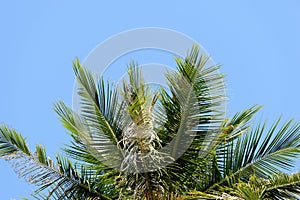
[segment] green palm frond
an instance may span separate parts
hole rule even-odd
[[[255,105],[241,112],[236,113],[231,119],[226,119],[223,124],[220,133],[214,142],[211,148],[216,150],[217,157],[218,163],[218,168],[223,178],[232,172],[233,159],[234,159],[233,155],[234,151],[234,145],[236,140],[248,131],[250,130],[251,120],[254,116],[262,107]]]
[[[8,126],[2,125],[0,127],[0,156],[3,157],[7,157],[7,158],[12,155],[13,155],[19,151],[20,151],[26,155],[30,156],[30,152],[25,140],[22,136],[22,135],[17,133],[16,130],[6,127]]]
[[[183,195],[183,199],[190,200],[211,200],[222,199],[222,196],[212,194],[204,193],[206,192],[196,191],[190,191],[192,192],[188,192],[184,197]]]
[[[176,159],[180,157],[179,156],[183,154],[190,145],[190,142],[188,145],[180,142],[187,141],[192,142],[198,130],[197,126],[200,119],[200,115],[198,114],[199,108],[197,97],[194,91],[194,87],[183,77],[179,74],[174,74],[167,74],[168,84],[172,93],[177,100],[179,104],[180,108],[180,122],[178,125],[178,131],[173,135],[177,136],[171,141],[172,152],[172,156]]]
[[[250,121],[255,114],[255,113],[259,111],[261,107],[257,106],[252,107],[242,112],[237,113],[233,118],[229,119],[225,119],[220,129],[220,133],[216,136],[209,147],[208,152],[210,152],[209,156],[206,157],[205,161],[207,164],[205,165],[206,167],[201,166],[199,171],[195,171],[196,175],[200,173],[202,181],[201,188],[207,188],[211,186],[215,183],[225,178],[227,174],[231,173],[231,167],[232,163],[230,159],[229,159],[232,154],[233,148],[231,148],[233,143],[239,136],[243,134],[248,130],[250,125]]]
[[[222,191],[245,200],[258,200],[263,199],[270,200],[268,199],[277,200],[283,200],[288,199],[295,200],[299,199],[300,195],[300,173],[289,174],[278,172],[278,174],[272,176],[267,179],[257,177],[256,175],[251,175],[249,180],[243,181],[239,180],[238,182],[231,185],[227,187],[221,187]]]
[[[203,151],[210,146],[212,140],[216,137],[222,118],[223,113],[222,106],[224,102],[224,88],[223,75],[218,73],[219,66],[210,64],[209,56],[203,55],[200,56],[199,47],[194,46],[188,56],[183,60],[179,58],[175,58],[179,74],[193,87],[193,93],[197,99],[197,105],[198,109],[197,113],[198,117],[197,132],[196,137],[194,141],[194,145],[191,145],[191,151],[195,151],[199,155],[199,148]],[[167,122],[165,126],[167,131],[162,132],[171,136],[167,138],[171,138],[176,135],[177,131],[176,127],[180,128],[174,124],[180,124],[181,109],[178,100],[171,89],[171,94],[163,90],[161,96],[162,96],[161,100],[168,117]],[[170,83],[169,87],[173,87]]]
[[[251,121],[256,113],[260,110],[261,110],[262,106],[255,105],[241,112],[236,113],[230,120],[225,120],[223,127],[223,132],[227,133],[226,134],[226,140],[232,140],[242,134],[250,128],[251,122]]]
[[[98,159],[99,154],[89,147],[89,144],[87,144],[87,135],[89,131],[89,127],[85,124],[87,124],[82,117],[81,117],[62,102],[56,102],[54,109],[58,115],[60,120],[62,124],[69,132],[73,140],[70,145],[66,145],[65,151],[70,157],[79,161],[82,161],[89,165],[97,166],[97,169],[102,170],[111,168],[111,166],[107,166]],[[107,151],[111,150],[109,147]]]
[[[195,125],[193,128],[189,127],[190,134],[194,137],[189,147],[185,149],[184,153],[179,150],[183,145],[179,145],[180,148],[174,149],[178,154],[183,153],[176,162],[181,168],[185,178],[185,185],[202,185],[203,180],[199,180],[197,173],[199,173],[206,169],[214,169],[217,174],[216,163],[210,164],[206,161],[214,160],[211,148],[217,139],[224,109],[222,104],[224,100],[224,86],[223,75],[218,73],[219,66],[210,64],[208,55],[200,55],[199,48],[194,46],[188,56],[184,60],[176,58],[178,73],[177,75],[169,74],[167,76],[169,83],[169,91],[162,89],[160,96],[161,108],[166,114],[166,121],[163,128],[158,134],[163,144],[169,144],[174,137],[178,136],[182,123],[187,121]],[[187,141],[186,134],[181,137],[176,137],[183,141]],[[188,96],[189,88],[191,92]]]
[[[114,168],[118,168],[122,159],[119,151],[116,146],[111,144],[110,140],[106,137],[102,136],[99,143],[96,139],[100,137],[96,135],[91,136],[89,135],[91,130],[87,123],[84,121],[84,117],[80,116],[73,111],[62,102],[57,102],[55,105],[55,110],[59,116],[60,120],[65,128],[70,131],[70,134],[73,139],[70,145],[66,145],[66,149],[65,147],[64,150],[70,157],[84,163],[87,166],[95,170],[101,171],[104,170],[109,170],[113,171],[116,176],[118,171],[113,170]]]
[[[102,78],[98,80],[98,87],[95,82],[95,78],[86,68],[82,67],[78,59],[73,63],[73,67],[78,83],[80,84],[78,92],[81,98],[81,114],[89,124],[89,126],[101,132],[107,136],[114,144],[118,144],[120,135],[119,137],[118,126],[114,123],[118,123],[118,119],[115,119],[116,115],[119,111],[116,109],[122,110],[119,105],[118,97],[119,97],[117,88],[114,85],[107,83],[107,86]]]
[[[77,59],[73,64],[75,74],[80,85],[78,92],[81,98],[80,118],[83,120],[84,131],[80,131],[80,137],[85,143],[89,150],[93,155],[96,158],[101,162],[105,162],[107,166],[118,167],[122,158],[123,153],[121,147],[119,146],[121,137],[122,130],[121,129],[124,109],[124,105],[120,99],[119,101],[120,96],[117,87],[112,84],[104,82],[103,78],[98,79],[98,85],[96,85],[94,77],[86,68],[82,67]],[[110,158],[115,157],[114,161]],[[114,153],[114,156],[110,155]]]
[[[35,153],[31,154],[24,138],[13,129],[0,125],[0,156],[4,158],[11,163],[16,173],[30,183],[37,185],[39,188],[36,192],[38,193],[43,191],[47,191],[46,199],[75,199],[86,196],[89,197],[98,197],[102,199],[109,199],[89,186],[89,180],[85,175],[87,173],[79,174],[77,170],[73,166],[69,160],[61,157],[57,157],[57,163],[54,163],[51,159],[47,157],[46,152],[44,147],[37,145]]]
[[[296,200],[300,198],[300,172],[291,174],[280,173],[273,176],[268,179],[268,183],[266,191],[266,196],[271,199],[279,200],[290,199]]]
[[[282,170],[289,170],[293,168],[295,162],[295,158],[300,155],[300,123],[291,120],[283,124],[282,127],[279,127],[280,119],[278,119],[267,132],[264,138],[263,138],[266,125],[267,124],[259,125],[253,130],[243,135],[238,139],[234,153],[235,157],[233,171],[237,174],[241,172],[245,175],[251,171],[255,171],[257,176],[264,177]]]
[[[255,175],[261,178],[267,178],[273,174],[275,174],[279,171],[292,169],[294,166],[295,160],[300,154],[300,124],[291,120],[285,123],[280,128],[280,119],[278,119],[270,128],[267,132],[266,129],[266,123],[259,125],[255,128],[247,131],[243,134],[239,135],[236,139],[227,143],[222,147],[223,151],[218,152],[222,163],[220,167],[224,173],[225,177],[221,181],[216,183],[208,189],[212,189],[219,185],[224,183],[228,180],[239,179],[248,180],[251,174],[255,173]]]
[[[89,125],[94,126],[102,132],[112,141],[116,144],[119,142],[114,128],[113,128],[109,122],[113,120],[110,109],[114,109],[117,107],[114,103],[118,101],[110,101],[113,96],[115,96],[116,91],[112,90],[108,84],[107,91],[105,91],[104,80],[99,80],[98,83],[102,86],[98,89],[95,82],[95,78],[86,68],[82,67],[78,59],[73,62],[73,67],[77,80],[80,85],[78,91],[79,96],[80,94],[81,100],[81,115],[88,121]],[[100,94],[103,95],[100,99]]]
[[[266,196],[267,181],[265,179],[256,177],[256,176],[251,175],[248,182],[239,182],[236,184],[235,185],[233,190],[232,193],[237,196],[245,200],[254,200],[267,199]]]

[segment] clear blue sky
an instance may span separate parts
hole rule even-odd
[[[202,45],[216,62],[223,65],[221,72],[227,74],[227,93],[230,99],[228,106],[228,115],[257,103],[265,106],[259,118],[267,118],[270,122],[281,115],[284,119],[293,118],[300,119],[299,99],[300,69],[300,0],[270,1],[272,0],[261,1],[257,0],[247,1],[174,1],[101,1],[57,1],[18,1],[13,0],[0,2],[0,20],[1,24],[0,41],[0,122],[15,128],[28,138],[31,147],[36,143],[45,144],[51,156],[59,151],[63,143],[68,143],[69,139],[52,110],[53,102],[61,99],[71,106],[74,77],[71,66],[72,60],[77,56],[80,60],[84,59],[95,46],[110,36],[129,29],[153,26],[173,29],[192,37]],[[5,161],[0,160],[0,199],[9,199],[24,196],[28,197],[33,188],[17,177]]]

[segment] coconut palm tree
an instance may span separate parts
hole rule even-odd
[[[217,72],[220,66],[210,65],[209,58],[205,55],[200,55],[198,46],[194,46],[185,59],[175,58],[177,70],[166,74],[168,88],[152,88],[146,84],[136,63],[131,62],[128,68],[128,79],[124,79],[122,85],[115,84],[93,75],[76,59],[72,64],[79,85],[78,90],[81,106],[78,111],[73,110],[62,102],[56,102],[54,109],[63,125],[73,140],[63,148],[63,153],[52,159],[47,156],[45,147],[37,144],[34,152],[30,151],[23,136],[15,130],[4,125],[0,125],[0,156],[11,163],[16,173],[30,183],[37,185],[37,190],[31,195],[38,199],[140,199],[144,200],[169,199],[296,199],[300,192],[300,173],[287,174],[295,165],[296,158],[300,156],[300,123],[293,120],[282,123],[279,118],[270,128],[263,122],[255,125],[252,118],[262,108],[256,105],[236,114],[230,118],[224,118],[224,75]]]

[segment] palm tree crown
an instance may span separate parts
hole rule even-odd
[[[282,172],[291,170],[300,154],[300,123],[293,120],[282,123],[279,118],[269,129],[265,122],[253,125],[253,117],[262,108],[256,105],[236,114],[231,118],[224,118],[224,74],[217,73],[220,66],[210,65],[209,58],[205,55],[200,55],[198,47],[194,46],[185,59],[175,58],[177,70],[166,74],[168,88],[152,88],[145,83],[137,63],[131,62],[128,68],[128,80],[124,80],[120,86],[93,75],[76,59],[72,64],[79,86],[78,90],[81,106],[79,111],[74,111],[62,102],[56,102],[54,109],[62,124],[67,130],[72,139],[71,144],[64,146],[63,155],[57,155],[54,161],[46,155],[45,147],[37,145],[33,154],[29,149],[23,136],[15,130],[4,125],[0,125],[0,156],[10,162],[17,173],[27,181],[39,187],[32,195],[38,199],[140,199],[144,200],[167,199],[244,199],[248,200],[263,199],[296,199],[300,192],[300,173],[288,174]]]

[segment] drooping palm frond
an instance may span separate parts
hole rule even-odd
[[[257,177],[266,179],[280,171],[285,170],[289,170],[294,166],[295,160],[300,154],[300,124],[291,120],[285,123],[280,128],[280,119],[278,119],[270,128],[267,132],[266,129],[266,123],[260,125],[245,132],[234,139],[234,140],[224,144],[219,152],[220,160],[223,164],[219,165],[225,177],[221,181],[216,183],[211,187],[208,190],[215,188],[216,186],[224,184],[228,180],[235,182],[235,180],[240,179],[244,181],[249,179],[250,175],[254,173]]]
[[[36,192],[38,193],[43,191],[47,192],[44,199],[79,199],[83,197],[106,199],[110,199],[109,198],[90,187],[90,181],[92,182],[87,175],[89,173],[82,169],[80,174],[70,161],[61,157],[57,157],[57,163],[54,163],[51,159],[47,157],[46,152],[44,147],[37,145],[34,155],[30,152],[25,140],[22,135],[21,135],[14,130],[3,125],[0,125],[0,156],[4,158],[11,163],[16,173],[30,183],[37,185],[39,188]]]

